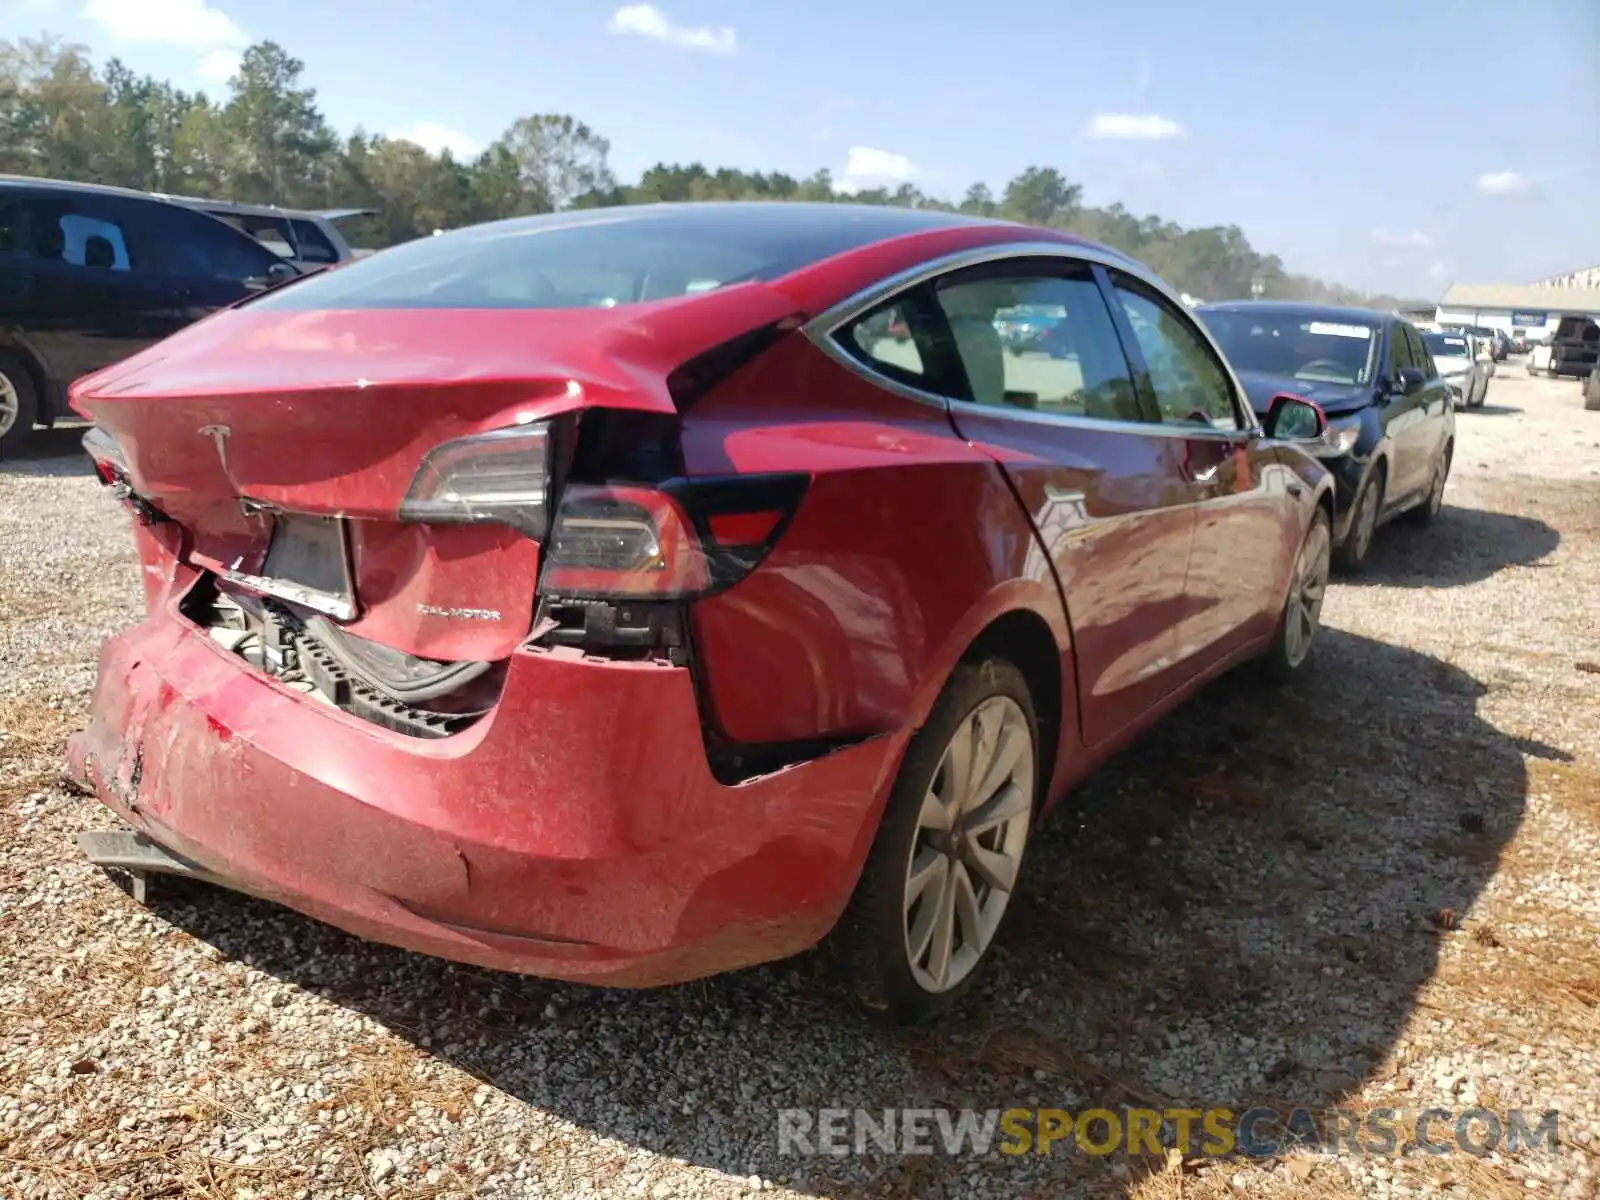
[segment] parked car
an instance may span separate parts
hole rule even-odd
[[[1454,420],[1450,389],[1429,353],[1425,334],[1389,312],[1275,301],[1240,301],[1204,306],[1197,311],[1228,356],[1258,413],[1267,411],[1274,397],[1287,391],[1315,401],[1327,415],[1332,432],[1330,443],[1316,452],[1335,477],[1334,559],[1346,571],[1358,571],[1366,560],[1377,527],[1403,514],[1424,525],[1439,513],[1453,454]]]
[[[1007,349],[1015,355],[1032,350],[1046,350],[1050,333],[1064,320],[1065,312],[1059,305],[1022,305],[1013,309],[1000,312],[995,317],[995,327]]]
[[[66,388],[73,379],[112,363],[241,298],[298,276],[298,271],[249,238],[208,215],[138,192],[27,177],[0,176],[0,459],[16,452],[31,436],[35,424],[49,425],[66,413]]]
[[[1449,386],[1455,408],[1476,408],[1484,403],[1487,390],[1487,374],[1475,340],[1470,334],[1443,332],[1421,334],[1440,375]]]
[[[255,239],[272,251],[307,273],[363,256],[352,248],[339,229],[339,223],[354,218],[375,215],[375,210],[359,208],[319,210],[293,210],[270,205],[256,205],[180,196],[166,196],[171,200],[210,214]]]
[[[1224,357],[1170,289],[1120,256],[1058,232],[887,206],[704,203],[524,217],[408,243],[253,301],[77,384],[74,405],[95,423],[84,444],[132,509],[149,605],[143,622],[104,646],[91,727],[70,743],[70,772],[139,833],[84,836],[92,860],[214,879],[271,897],[366,937],[492,967],[607,984],[656,985],[783,957],[828,937],[863,1003],[900,1020],[931,1016],[968,986],[1007,910],[1037,817],[1106,756],[1221,671],[1258,657],[1278,676],[1303,668],[1317,632],[1330,552],[1331,480],[1305,446],[1323,447],[1328,424],[1314,404],[1286,396],[1258,423]],[[1018,303],[1061,304],[1076,333],[1077,362],[1007,356],[992,318]],[[572,307],[597,275],[627,282],[615,307]],[[886,313],[904,320],[909,347],[884,336]]]
[[[1562,317],[1555,331],[1547,343],[1535,347],[1529,357],[1527,368],[1530,373],[1543,373],[1552,378],[1563,375],[1584,378],[1600,363],[1600,324],[1587,317],[1570,315]]]

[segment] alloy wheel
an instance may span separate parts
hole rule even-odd
[[[1351,536],[1354,540],[1352,558],[1358,562],[1364,558],[1370,546],[1376,527],[1379,503],[1374,482],[1370,481],[1362,491],[1354,523],[1354,529]]]
[[[1427,503],[1430,515],[1437,515],[1442,509],[1443,497],[1446,485],[1449,463],[1448,457],[1442,453],[1435,465],[1433,478]]]
[[[1329,577],[1331,540],[1327,524],[1316,520],[1310,529],[1298,559],[1284,618],[1284,655],[1291,667],[1298,667],[1309,653],[1320,624],[1320,617]]]
[[[956,726],[923,800],[906,868],[903,898],[905,951],[914,981],[927,993],[944,993],[959,985],[977,965],[992,940],[1017,881],[1031,821],[1035,763],[1034,733],[1022,708],[1009,696],[993,696],[980,704]]]
[[[5,436],[15,424],[20,414],[21,404],[16,387],[6,374],[0,371],[0,437]]]

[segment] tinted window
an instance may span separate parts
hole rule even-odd
[[[15,203],[0,202],[0,256],[20,256],[27,253],[21,206]]]
[[[294,220],[293,226],[299,258],[304,262],[333,263],[338,261],[338,254],[332,243],[315,223],[304,220]]]
[[[284,259],[296,257],[290,221],[286,218],[219,212],[209,214],[253,238],[274,254]]]
[[[840,336],[840,341],[849,353],[864,364],[908,385],[923,388],[928,388],[927,372],[923,357],[912,336],[906,305],[898,301],[877,309],[852,324]]]
[[[974,403],[1050,413],[1130,421],[1144,420],[1112,318],[1093,276],[1086,269],[1079,275],[1001,275],[989,270],[958,276],[940,285],[935,294],[953,347],[967,378],[967,399]]]
[[[265,278],[268,272],[280,259],[249,236],[208,215],[171,204],[152,204],[152,224],[159,231],[161,252],[168,268],[172,273],[185,278],[236,281]]]
[[[1417,361],[1414,348],[1406,336],[1404,324],[1396,323],[1391,328],[1386,353],[1386,377],[1392,380],[1396,378],[1400,369],[1409,366],[1424,366]]]
[[[1118,276],[1114,286],[1143,357],[1163,423],[1202,424],[1215,429],[1236,430],[1243,426],[1225,369],[1189,321],[1167,305]]]
[[[1438,373],[1437,369],[1419,331],[1407,324],[1401,326],[1410,349],[1412,360],[1429,378],[1437,377]]]
[[[635,303],[708,290],[742,281],[771,279],[843,251],[920,228],[965,223],[960,217],[904,209],[755,203],[751,204],[642,206],[636,209],[583,210],[498,222],[418,239],[308,280],[258,302],[272,308],[564,308]]]
[[[31,228],[35,256],[87,269],[127,272],[139,264],[131,245],[125,206],[112,204],[97,197],[49,196],[25,199],[22,204]]]
[[[1200,309],[1199,315],[1235,369],[1312,382],[1327,382],[1358,385],[1371,381],[1374,352],[1378,338],[1378,328],[1372,324],[1307,312],[1240,308],[1236,309]]]
[[[1426,348],[1433,357],[1471,357],[1468,342],[1464,335],[1426,332],[1421,335]]]

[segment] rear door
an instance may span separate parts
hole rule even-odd
[[[1149,385],[1162,425],[1180,449],[1184,486],[1198,514],[1185,586],[1185,618],[1179,629],[1177,653],[1193,672],[1201,672],[1244,644],[1272,634],[1296,546],[1288,542],[1283,483],[1275,454],[1260,438],[1249,406],[1213,345],[1190,316],[1156,290],[1125,273],[1112,270],[1107,278],[1135,365]]]
[[[148,244],[135,218],[132,204],[120,196],[65,190],[29,193],[20,201],[33,242],[31,339],[58,378],[67,382],[129,356],[162,336],[160,314],[165,302]]]
[[[1415,362],[1428,378],[1419,396],[1422,419],[1415,440],[1414,453],[1418,456],[1417,487],[1426,490],[1432,483],[1432,467],[1449,436],[1451,425],[1449,418],[1453,408],[1453,399],[1448,385],[1443,379],[1420,332],[1408,323],[1400,322]]]
[[[1391,442],[1391,454],[1386,492],[1386,506],[1409,499],[1431,482],[1435,420],[1442,415],[1442,406],[1452,402],[1449,385],[1442,380],[1420,335],[1404,321],[1396,320],[1390,324],[1388,353],[1389,379],[1395,379],[1401,367],[1414,367],[1428,377],[1424,385],[1409,395],[1392,388],[1381,411],[1384,425]],[[1470,375],[1463,383],[1463,402],[1472,386]]]
[[[1058,579],[1073,627],[1083,738],[1091,746],[1105,742],[1130,726],[1175,689],[1184,674],[1177,662],[1177,631],[1185,612],[1184,583],[1195,519],[1182,459],[1183,441],[1166,436],[1138,394],[1102,290],[1089,262],[1051,258],[992,264],[950,274],[929,289],[933,320],[958,353],[967,386],[951,407],[957,432],[1003,464],[1046,549],[1036,572]],[[1019,304],[1060,313],[1049,349],[1006,352],[995,324]]]
[[[252,237],[207,214],[175,204],[153,201],[145,205],[149,225],[156,231],[155,242],[167,289],[173,298],[169,332],[267,288],[271,270],[284,260]]]

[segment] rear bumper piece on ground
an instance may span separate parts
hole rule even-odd
[[[90,843],[90,858],[137,871],[167,867],[271,899],[365,938],[498,969],[619,986],[663,985],[783,957],[813,945],[829,930],[849,897],[908,734],[873,739],[738,785],[720,785],[708,771],[689,671],[664,665],[599,661],[561,650],[515,653],[500,707],[471,728],[447,739],[421,740],[377,728],[260,676],[162,603],[155,615],[102,650],[92,725],[68,744],[69,774],[125,819],[145,840]]]

